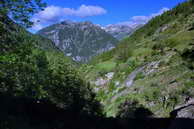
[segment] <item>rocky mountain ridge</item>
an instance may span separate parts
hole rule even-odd
[[[102,28],[104,29],[104,30],[119,40],[121,40],[131,35],[134,31],[143,26],[144,25],[139,24],[141,25],[136,25],[132,26],[121,24],[110,24],[112,25],[108,25]]]
[[[52,40],[59,49],[65,53],[65,55],[71,57],[74,61],[81,62],[86,62],[88,61],[94,56],[114,48],[118,42],[118,40],[108,33],[106,32],[98,26],[89,22],[81,22],[63,21],[63,22],[44,28],[37,33],[43,36]]]

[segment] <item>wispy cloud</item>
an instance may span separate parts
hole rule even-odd
[[[170,9],[165,7],[163,8],[156,13],[153,13],[147,16],[134,16],[128,21],[126,21],[118,23],[120,25],[126,25],[131,27],[135,27],[141,24],[146,24],[148,21],[157,16],[160,15],[169,10]]]
[[[104,8],[97,6],[91,6],[81,5],[78,10],[73,10],[73,14],[71,14],[79,17],[97,16],[98,15],[106,14],[107,12]]]
[[[66,17],[70,16],[79,17],[84,18],[82,17],[87,17],[101,15],[106,14],[107,12],[105,9],[99,6],[87,5],[81,5],[80,7],[76,9],[72,8],[64,8],[57,6],[48,6],[45,10],[38,13],[33,16],[32,21],[35,23],[33,27],[32,26],[32,30],[36,30],[35,31],[40,29],[47,25],[49,25],[60,21],[65,19]]]

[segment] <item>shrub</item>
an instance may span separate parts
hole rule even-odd
[[[154,114],[148,109],[143,107],[143,105],[139,104],[140,103],[136,100],[126,100],[124,103],[120,104],[118,114],[117,112],[117,117],[124,118],[143,118],[150,117]]]
[[[152,48],[154,50],[161,50],[162,51],[166,46],[164,45],[166,44],[162,42],[158,42],[155,44],[154,45]]]
[[[137,80],[142,79],[146,76],[141,72],[137,74],[135,80]]]

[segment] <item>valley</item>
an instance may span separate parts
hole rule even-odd
[[[194,0],[189,0],[179,4],[171,9],[158,14],[153,15],[146,24],[136,24],[132,26],[121,24],[111,24],[104,26],[98,25],[88,21],[79,21],[64,20],[46,27],[42,28],[34,34],[29,32],[24,26],[29,24],[25,18],[29,15],[20,16],[19,14],[24,10],[23,8],[17,16],[24,19],[18,21],[10,16],[18,13],[13,9],[8,14],[6,7],[12,8],[6,1],[0,3],[0,27],[0,100],[1,104],[0,109],[0,128],[5,129],[113,129],[125,129],[129,128],[140,129],[178,129],[192,129],[194,116],[194,27]],[[21,4],[29,11],[29,6],[44,6],[36,0],[32,3],[11,0],[12,6],[17,6]]]

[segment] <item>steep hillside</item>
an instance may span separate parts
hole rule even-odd
[[[6,51],[5,47],[6,48],[7,45],[7,49],[8,48],[15,44],[16,45],[18,45],[18,43],[13,43],[12,42],[16,42],[17,42],[15,38],[15,41],[13,37],[17,37],[18,33],[19,33],[24,36],[30,36],[28,37],[33,38],[36,43],[36,45],[42,49],[52,51],[59,51],[57,52],[61,51],[56,47],[55,46],[53,42],[52,41],[38,35],[34,35],[28,32],[23,28],[20,26],[16,24],[10,19],[9,19],[1,14],[0,15],[0,20],[1,18],[0,22],[1,28],[0,27],[1,31],[1,41],[2,41],[9,38],[12,41],[9,43],[11,43],[13,44],[6,43],[6,44],[1,43],[1,45],[4,45],[0,47],[2,49],[3,47]],[[9,35],[7,34],[6,36],[6,33],[10,33]],[[14,35],[16,36],[13,36]]]
[[[98,93],[98,99],[104,104],[106,112],[108,116],[113,116],[117,115],[119,105],[127,100],[134,100],[148,108],[158,116],[163,117],[168,116],[169,112],[173,110],[178,105],[186,103],[187,99],[194,97],[194,37],[194,1],[187,1],[166,12],[160,16],[157,16],[144,26],[132,34],[129,38],[122,40],[116,48],[108,52],[102,54],[96,57],[92,60],[90,65],[82,67],[81,70],[85,72],[85,77],[94,85],[96,93]]]
[[[114,37],[107,33],[98,26],[95,25],[89,22],[79,22],[65,21],[58,24],[56,24],[43,29],[37,33],[41,35],[52,40],[58,48],[64,52],[66,56],[72,57],[73,60],[79,62],[86,62],[92,58],[90,57],[96,56],[96,55],[114,48],[118,41]]]

